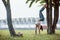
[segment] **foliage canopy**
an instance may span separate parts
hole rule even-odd
[[[39,2],[42,6],[45,2],[45,0],[28,0],[25,2],[28,3],[30,1],[31,1],[29,6],[30,8],[35,1],[35,3]]]

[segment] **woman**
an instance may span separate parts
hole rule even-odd
[[[35,29],[36,27],[35,32],[36,35],[37,33],[37,29],[39,32],[40,35],[40,30],[44,31],[43,30],[43,28],[41,24],[40,25],[40,21],[44,21],[44,17],[42,13],[42,11],[47,7],[46,3],[41,9],[39,12],[39,19],[36,23],[35,25],[36,25]]]

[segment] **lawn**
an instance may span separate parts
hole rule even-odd
[[[16,33],[21,32],[23,33],[23,37],[11,37],[8,30],[0,30],[0,40],[60,40],[60,30],[56,30],[56,34],[48,35],[45,29],[43,32],[42,30],[40,34],[36,35],[35,36],[34,30],[16,30],[15,29]]]

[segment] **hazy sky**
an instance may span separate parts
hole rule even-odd
[[[35,2],[31,8],[27,7],[29,6],[29,2],[28,4],[26,4],[26,0],[10,0],[11,8],[12,18],[16,18],[25,17],[39,17],[39,11],[41,7],[42,6],[38,6],[39,4],[40,3],[35,4]],[[5,19],[6,17],[6,10],[2,2],[2,0],[0,0],[0,19]],[[46,17],[46,10],[44,10],[43,13],[44,17]]]

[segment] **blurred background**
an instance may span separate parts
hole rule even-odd
[[[13,26],[15,29],[34,29],[35,28],[35,24],[36,22],[39,19],[39,11],[43,5],[41,6],[38,6],[41,5],[39,3],[36,4],[34,3],[31,8],[28,7],[29,6],[29,3],[28,4],[26,4],[26,0],[10,0],[11,3],[10,4],[11,5],[12,22]],[[7,14],[6,14],[6,10],[2,2],[2,0],[0,0],[0,29],[8,29],[8,25],[7,25],[7,17],[6,16]],[[46,21],[46,9],[43,11],[43,15],[44,15],[45,19],[43,22],[41,22],[41,25],[43,25],[43,26],[47,26],[47,21]],[[60,25],[60,16],[59,16],[59,19],[57,24],[57,29],[60,29],[60,26],[59,26]],[[54,15],[52,14],[54,19]],[[54,11],[54,8],[53,8]],[[54,13],[53,11],[52,12]],[[60,8],[59,9],[60,9]],[[60,11],[60,10],[59,10]],[[59,12],[60,13],[60,12]],[[59,14],[60,15],[60,14]]]

